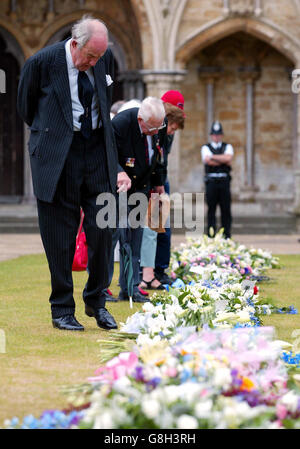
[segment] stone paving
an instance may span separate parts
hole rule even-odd
[[[300,236],[295,234],[291,235],[233,235],[234,240],[249,247],[261,248],[270,251],[274,254],[300,254]],[[43,248],[40,236],[39,234],[0,234],[0,261],[16,258],[23,255],[43,253]],[[180,245],[180,243],[185,241],[185,234],[174,234],[172,237],[172,243],[173,247]]]

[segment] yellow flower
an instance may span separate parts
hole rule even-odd
[[[140,357],[144,363],[153,363],[157,365],[158,366],[162,365],[165,362],[169,355],[169,345],[167,341],[162,340],[154,344],[149,345],[145,345],[140,349],[139,354]]]
[[[243,391],[249,391],[253,389],[255,385],[254,384],[250,379],[246,377],[242,377],[242,384],[240,388]]]

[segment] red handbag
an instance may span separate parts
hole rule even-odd
[[[78,230],[78,232],[76,238],[76,247],[73,261],[72,270],[73,271],[84,271],[87,269],[88,257],[88,249],[86,241],[86,237],[84,232],[82,228],[83,226],[84,214],[82,210],[81,209],[80,220],[80,224]]]

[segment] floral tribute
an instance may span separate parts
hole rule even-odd
[[[274,339],[273,328],[262,326],[262,315],[274,313],[298,313],[294,307],[278,308],[261,299],[257,282],[264,274],[267,268],[279,266],[278,260],[269,253],[261,250],[248,250],[219,234],[214,238],[205,237],[182,246],[172,254],[172,274],[177,278],[168,292],[153,295],[150,302],[143,305],[140,311],[127,318],[120,331],[110,334],[110,340],[100,341],[102,365],[85,384],[67,388],[69,405],[68,410],[46,412],[38,419],[28,415],[21,423],[16,417],[5,422],[6,428],[84,428],[107,429],[227,429],[247,428],[264,429],[300,428],[300,376],[297,371],[300,366],[300,355],[284,351],[292,345]]]
[[[199,267],[199,271],[203,267],[215,265],[230,273],[235,279],[243,277],[253,278],[261,276],[266,269],[271,268],[279,267],[279,259],[275,257],[268,251],[252,248],[248,249],[245,245],[240,244],[231,239],[224,239],[222,230],[213,238],[204,235],[197,239],[193,238],[187,239],[187,243],[182,243],[179,248],[174,251],[171,256],[171,275],[174,279],[179,278],[185,282],[193,280],[197,280],[197,270],[191,272],[191,268]]]

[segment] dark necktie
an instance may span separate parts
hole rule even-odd
[[[145,153],[146,164],[149,165],[149,155],[148,142],[147,135],[143,134],[144,141]]]
[[[84,71],[79,71],[78,76],[78,96],[85,112],[80,116],[81,128],[81,132],[84,138],[88,139],[91,135],[92,129],[92,120],[91,111],[92,101],[94,89],[87,75]]]

